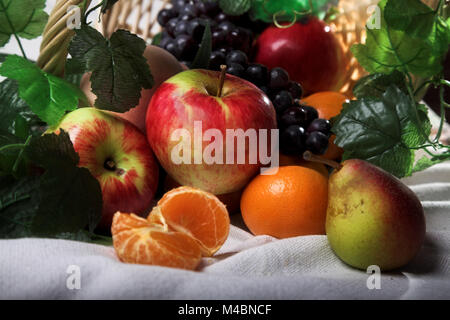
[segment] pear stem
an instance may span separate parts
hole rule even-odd
[[[305,151],[303,154],[303,159],[307,161],[315,162],[325,164],[337,170],[340,170],[343,166],[337,162],[315,155],[309,151]]]
[[[227,66],[225,65],[221,65],[220,67],[221,71],[219,81],[219,85],[217,93],[217,97],[221,98],[223,89],[225,79]]]

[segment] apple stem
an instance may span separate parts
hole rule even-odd
[[[343,166],[337,162],[315,155],[311,152],[309,151],[305,151],[303,154],[303,159],[307,161],[315,162],[325,164],[337,170],[340,170]]]
[[[223,89],[225,79],[227,66],[225,65],[221,65],[220,67],[221,71],[219,81],[219,85],[217,93],[217,97],[221,98]]]

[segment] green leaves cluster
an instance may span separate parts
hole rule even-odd
[[[410,149],[425,143],[431,130],[431,125],[424,110],[412,108],[410,97],[395,85],[391,85],[379,96],[366,96],[355,101],[351,101],[343,110],[335,121],[334,131],[337,135],[336,143],[345,149],[344,158],[356,158],[365,159],[399,177],[408,176],[412,171],[414,160],[414,151]],[[419,120],[415,115],[416,110],[420,113]]]
[[[4,46],[9,40],[11,36],[22,37],[20,38],[31,39],[38,37],[42,32],[49,16],[44,12],[45,4],[45,0],[0,0],[0,47]]]
[[[419,0],[383,0],[378,4],[381,11],[381,29],[367,28],[367,39],[365,44],[358,44],[352,47],[352,52],[364,68],[371,73],[390,73],[395,70],[416,75],[422,77],[431,77],[442,71],[442,62],[445,57],[450,41],[450,27],[436,12]]]
[[[11,238],[37,236],[92,241],[105,240],[93,232],[101,218],[102,206],[102,195],[100,185],[87,169],[78,167],[79,159],[68,134],[62,131],[58,134],[43,134],[48,126],[56,126],[66,113],[89,104],[84,93],[67,79],[77,79],[85,72],[91,71],[94,91],[98,98],[97,104],[100,108],[123,112],[138,104],[141,88],[151,88],[153,81],[147,62],[143,55],[146,45],[143,40],[124,30],[116,31],[108,40],[86,24],[78,31],[71,45],[71,53],[73,58],[66,69],[65,80],[43,71],[27,58],[19,38],[31,39],[40,36],[49,16],[44,12],[45,0],[0,0],[0,47],[6,44],[12,36],[17,40],[23,56],[0,54],[0,74],[8,79],[0,83],[0,238]],[[110,10],[117,0],[105,0],[100,3],[102,13]]]
[[[439,8],[435,10],[425,5],[419,0],[382,0],[379,4],[381,11],[381,29],[367,29],[367,43],[353,46],[352,51],[362,66],[371,74],[358,82],[353,91],[357,99],[345,105],[340,115],[334,119],[333,131],[337,136],[336,143],[345,150],[344,159],[355,158],[364,159],[377,165],[399,177],[407,176],[416,171],[422,170],[434,164],[450,159],[450,147],[442,145],[439,141],[439,135],[432,140],[429,138],[431,127],[426,108],[415,99],[415,90],[412,80],[412,76],[428,78],[432,76],[432,83],[442,83],[442,63],[450,44],[450,26],[439,14]],[[430,157],[421,158],[415,165],[415,150],[423,149]],[[443,109],[446,104],[441,100]]]

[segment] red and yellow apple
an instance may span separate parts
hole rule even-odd
[[[259,129],[268,129],[268,135],[267,141],[271,142],[270,129],[276,129],[276,115],[272,104],[265,94],[250,82],[227,74],[224,79],[222,94],[218,97],[220,73],[215,71],[199,70],[188,70],[178,74],[164,82],[154,94],[147,111],[146,123],[148,140],[160,163],[170,176],[182,185],[193,186],[215,194],[222,194],[234,192],[243,188],[259,170],[261,166],[260,158],[252,163],[249,159],[250,149],[247,142],[244,152],[239,156],[245,156],[246,162],[241,164],[236,161],[225,161],[229,157],[236,160],[238,150],[237,139],[227,142],[227,131],[242,129],[245,133],[249,128],[257,131],[259,141]],[[202,153],[212,142],[204,138],[195,146],[196,124],[201,123],[200,137],[204,137],[206,131],[211,129],[223,136],[223,163],[208,163],[204,161],[196,161],[197,156],[202,157]],[[184,137],[174,139],[173,135],[179,128],[187,131],[192,138],[189,144],[189,162],[178,163],[172,159],[172,153]],[[266,149],[270,152],[270,145]]]
[[[111,224],[113,215],[118,211],[134,213],[140,215],[148,213],[153,198],[155,194],[158,182],[158,168],[156,160],[144,134],[139,131],[137,127],[125,120],[110,113],[93,108],[81,108],[67,114],[57,126],[50,128],[48,132],[57,132],[61,129],[67,132],[80,159],[79,166],[87,168],[94,177],[99,181],[102,192],[103,205],[102,218],[99,224],[99,229],[108,229]]]
[[[141,92],[141,97],[138,105],[135,107],[124,113],[116,113],[121,117],[129,121],[139,128],[143,132],[145,132],[145,117],[147,108],[153,94],[159,86],[159,85],[172,76],[184,70],[182,66],[175,57],[165,50],[156,46],[148,45],[143,54],[147,61],[154,79],[154,86],[150,89],[143,89]],[[97,97],[92,92],[90,78],[90,73],[86,73],[82,78],[80,86],[85,93],[91,105],[93,106]]]
[[[324,22],[316,18],[312,17],[304,22],[299,22],[287,28],[281,28],[274,26],[268,27],[257,40],[255,61],[265,65],[269,68],[281,67],[288,71],[291,79],[301,84],[307,94],[323,91],[338,91],[343,85],[345,80],[347,64],[340,43],[331,30]]]

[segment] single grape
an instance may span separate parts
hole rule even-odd
[[[176,37],[175,41],[180,51],[180,55],[179,58],[185,60],[189,60],[193,59],[196,53],[197,47],[197,45],[191,36],[182,34]]]
[[[225,56],[229,53],[230,49],[226,47],[222,47],[216,50],[219,51],[225,54]]]
[[[228,73],[235,76],[240,77],[242,78],[245,72],[245,68],[240,64],[234,63],[229,63],[227,62],[228,67],[227,69],[227,73]]]
[[[234,28],[228,33],[227,38],[227,42],[230,47],[238,49],[245,48],[247,47],[248,40],[248,36],[246,32],[245,32],[243,28]]]
[[[227,32],[228,33],[232,31],[234,28],[235,30],[235,25],[232,23],[228,21],[223,21],[225,22],[221,22],[218,26],[218,28]]]
[[[292,95],[294,99],[301,99],[303,95],[303,89],[301,85],[297,82],[294,81],[290,81],[288,86],[287,89]]]
[[[178,12],[180,12],[182,8],[186,5],[187,2],[184,0],[175,0],[171,1],[172,3],[173,9]]]
[[[283,90],[283,91],[278,92],[275,96],[272,102],[274,106],[277,113],[283,113],[285,110],[293,105],[293,99],[291,94],[287,91]]]
[[[175,26],[174,34],[175,36],[184,35],[188,34],[189,24],[191,24],[187,21],[179,21],[176,27]]]
[[[212,40],[212,45],[213,49],[216,49],[222,46],[225,42],[227,34],[226,31],[222,30],[219,29],[212,32],[211,38]]]
[[[293,106],[284,111],[280,118],[280,125],[283,127],[287,127],[291,125],[298,125],[304,127],[304,126],[306,122],[307,116],[306,112],[302,109],[296,106]]]
[[[289,75],[285,69],[278,67],[274,68],[270,71],[270,79],[269,86],[274,89],[282,89],[286,88],[289,84]]]
[[[205,1],[200,1],[197,5],[201,13],[210,17],[212,17],[219,13],[220,9],[219,5],[217,0],[203,0]]]
[[[210,64],[209,69],[218,71],[219,69],[220,71],[220,66],[226,63],[226,54],[220,51],[213,51],[210,56]]]
[[[264,66],[265,65],[253,63],[255,64],[251,64],[247,67],[245,75],[245,79],[246,79],[251,82],[258,86],[261,86],[267,84],[268,76],[268,69]]]
[[[301,108],[306,112],[307,116],[307,125],[308,125],[314,120],[318,118],[318,113],[316,109],[310,106],[304,105],[300,105]]]
[[[175,36],[175,29],[178,24],[179,20],[176,18],[171,18],[166,25],[165,30],[166,28],[167,33],[171,36]]]
[[[198,16],[200,12],[198,8],[195,4],[189,3],[187,3],[180,11],[180,15],[191,15],[192,17],[196,17]]]
[[[182,21],[189,21],[195,18],[196,17],[190,14],[187,13],[179,15],[178,19]]]
[[[214,20],[218,23],[220,23],[228,20],[228,17],[225,13],[221,12],[215,16]]]
[[[243,52],[239,50],[233,50],[227,55],[226,59],[226,63],[228,64],[235,63],[239,64],[244,67],[246,67],[248,63],[248,59],[247,55]]]
[[[283,153],[287,155],[295,155],[302,154],[305,150],[305,137],[306,139],[304,128],[300,126],[296,125],[291,125],[282,131],[280,137],[280,148]]]
[[[179,59],[181,55],[181,51],[178,46],[174,39],[172,39],[166,44],[165,49],[166,50],[170,53],[176,58]]]
[[[169,21],[169,20],[178,16],[178,13],[173,9],[163,9],[158,13],[157,20],[159,24],[163,27],[165,27]]]
[[[328,145],[328,136],[319,131],[315,131],[308,134],[305,144],[306,144],[306,148],[313,153],[318,155],[322,155],[326,152]]]
[[[318,119],[313,120],[309,126],[308,125],[307,132],[310,133],[318,131],[328,136],[329,136],[331,131],[331,126],[330,121],[326,119],[322,119],[318,118]]]
[[[164,48],[165,48],[166,45],[172,40],[174,39],[172,38],[168,35],[166,36],[162,35],[161,39],[158,45],[159,47]]]

